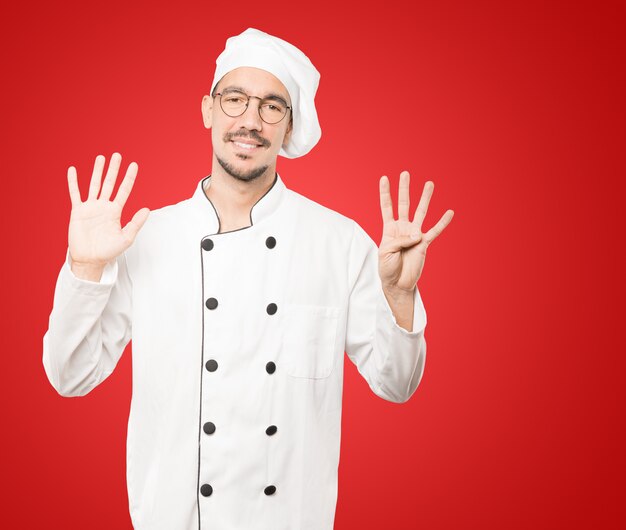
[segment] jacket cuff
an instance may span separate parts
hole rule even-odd
[[[117,259],[112,260],[106,264],[99,282],[79,278],[75,276],[71,269],[71,265],[72,261],[68,247],[64,264],[63,264],[61,273],[64,280],[69,286],[75,289],[80,290],[85,294],[92,294],[96,295],[109,292],[117,279],[118,271],[118,266]]]

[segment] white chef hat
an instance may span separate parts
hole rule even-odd
[[[288,91],[291,100],[293,128],[289,142],[286,147],[281,147],[279,154],[288,158],[295,158],[305,155],[314,147],[321,137],[321,131],[314,102],[314,98],[319,84],[320,75],[306,55],[296,47],[283,40],[253,28],[249,28],[241,34],[227,39],[225,49],[217,58],[215,74],[211,88],[211,93],[221,78],[230,71],[243,66],[262,69],[272,74],[281,81]]]

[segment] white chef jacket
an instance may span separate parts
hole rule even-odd
[[[270,189],[252,206],[249,227],[222,233],[216,209],[202,190],[212,177],[201,178],[191,198],[153,211],[130,247],[107,265],[99,282],[80,279],[71,273],[69,249],[57,280],[49,326],[43,338],[43,366],[51,384],[61,396],[83,396],[111,375],[126,345],[132,339],[132,394],[127,437],[127,482],[131,520],[136,530],[332,530],[336,508],[339,464],[344,350],[375,394],[390,402],[403,403],[414,393],[422,377],[426,354],[426,312],[416,287],[412,332],[399,327],[385,298],[378,272],[378,248],[368,234],[354,221],[287,188],[277,173]]]

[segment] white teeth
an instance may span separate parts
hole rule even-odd
[[[252,149],[258,146],[251,144],[247,144],[238,142],[234,141],[236,142],[232,142],[236,145],[245,149]]]

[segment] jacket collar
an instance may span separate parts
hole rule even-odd
[[[262,221],[274,213],[280,204],[285,194],[286,186],[280,177],[277,172],[275,178],[270,188],[266,192],[252,207],[250,213],[250,224],[254,225]],[[218,233],[220,228],[220,222],[217,210],[212,202],[204,192],[203,186],[210,186],[211,175],[201,179],[198,183],[194,194],[191,199],[194,206],[202,215],[202,223],[205,229],[212,234]]]

